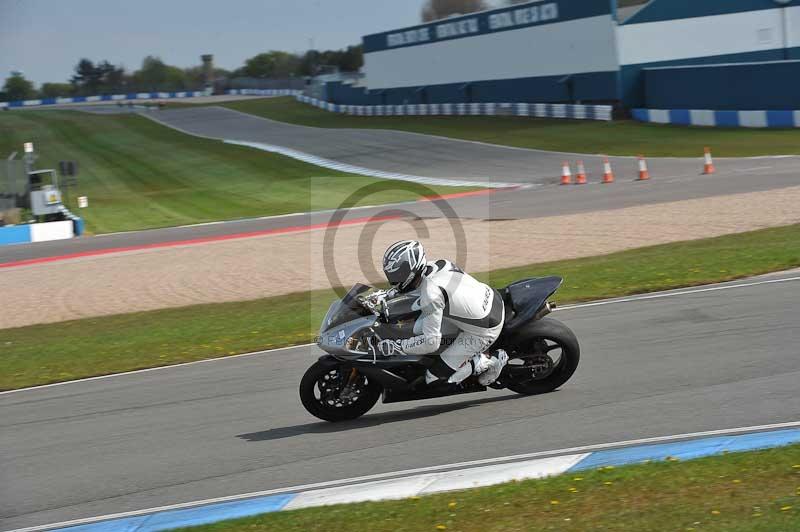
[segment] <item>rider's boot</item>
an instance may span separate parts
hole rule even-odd
[[[481,353],[474,356],[472,361],[474,369],[474,374],[478,376],[478,380],[481,385],[487,386],[493,383],[499,376],[503,368],[508,363],[508,356],[505,350],[498,349],[494,356]]]

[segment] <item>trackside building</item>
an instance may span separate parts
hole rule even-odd
[[[800,0],[653,0],[636,8],[616,9],[616,0],[544,0],[471,14],[364,36],[365,88],[329,82],[324,98],[329,102],[351,105],[381,105],[487,102],[570,103],[614,103],[621,107],[737,109],[800,109]]]

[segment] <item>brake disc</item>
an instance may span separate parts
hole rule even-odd
[[[531,357],[526,357],[525,362],[525,367],[531,371],[531,374],[534,380],[545,378],[551,374],[554,368],[554,363],[551,357],[547,355],[535,355]]]

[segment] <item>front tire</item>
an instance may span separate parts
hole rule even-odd
[[[363,374],[358,374],[355,384],[345,398],[342,393],[349,378],[349,370],[345,370],[342,366],[318,361],[307,370],[301,380],[299,391],[301,402],[308,412],[320,419],[331,422],[336,422],[356,419],[371,409],[380,397],[382,389],[380,385],[370,380]]]
[[[565,325],[559,321],[551,318],[543,318],[525,326],[516,336],[512,352],[509,353],[509,362],[501,376],[502,383],[509,389],[522,395],[536,395],[553,391],[569,380],[577,368],[580,358],[580,347],[575,334]],[[559,351],[557,360],[553,360],[555,351]]]

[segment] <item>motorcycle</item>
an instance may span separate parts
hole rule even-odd
[[[425,385],[424,375],[436,360],[435,356],[454,340],[457,333],[443,337],[440,349],[434,353],[423,355],[396,354],[384,357],[376,346],[380,339],[400,339],[414,336],[413,326],[420,313],[417,293],[400,294],[393,290],[375,290],[367,285],[357,284],[339,300],[333,302],[323,320],[317,344],[325,353],[303,375],[299,389],[301,401],[309,413],[323,420],[334,422],[356,419],[366,413],[382,398],[383,404],[486,391],[487,387],[480,384],[474,375],[457,384],[439,381]],[[573,332],[560,321],[547,316],[556,306],[548,300],[563,283],[562,277],[553,276],[520,280],[500,290],[505,306],[505,320],[502,332],[489,350],[505,349],[510,359],[496,381],[489,386],[495,389],[508,389],[519,394],[536,395],[553,391],[568,381],[578,366],[580,355],[579,343]]]

